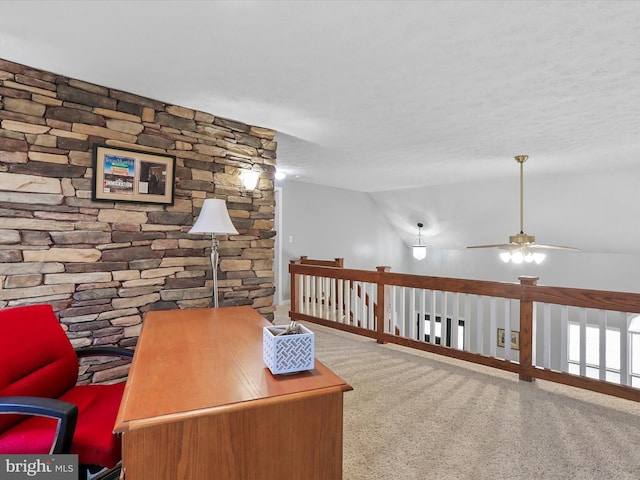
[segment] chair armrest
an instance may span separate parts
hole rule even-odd
[[[108,470],[99,473],[94,476],[90,478],[93,480],[118,480],[121,478],[122,468],[122,460],[115,465],[115,466]]]
[[[57,427],[53,443],[50,454],[65,453],[69,453],[71,448],[72,441],[77,421],[78,413],[78,407],[72,403],[60,400],[40,397],[18,396],[9,396],[5,397],[0,397],[0,414],[13,414],[43,416],[58,419]]]
[[[90,347],[82,347],[75,350],[78,357],[99,356],[116,356],[128,358],[132,358],[135,351],[120,347],[111,347],[107,346],[103,347],[92,346]]]

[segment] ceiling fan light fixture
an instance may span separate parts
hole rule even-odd
[[[539,264],[545,259],[546,255],[542,253],[538,252],[534,252],[536,253],[533,253],[533,261],[537,264]]]
[[[519,249],[511,254],[511,261],[516,264],[520,264],[523,263],[525,257],[524,256],[523,254]]]
[[[524,233],[524,218],[523,171],[523,164],[528,159],[528,155],[516,155],[515,160],[519,163],[520,171],[520,231],[518,234],[509,236],[509,244],[477,245],[466,248],[500,248],[507,251],[500,253],[500,259],[506,263],[511,262],[516,264],[529,263],[534,263],[539,264],[545,259],[545,254],[540,253],[536,250],[541,249],[578,250],[577,248],[552,245],[541,245],[535,243],[535,236]]]
[[[510,251],[506,251],[499,254],[500,258],[503,262],[507,263],[511,262],[515,264],[530,263],[540,264],[544,260],[546,256],[545,254],[538,252],[533,252],[523,247],[524,248]]]

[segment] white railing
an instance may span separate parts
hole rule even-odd
[[[306,275],[301,275],[298,281],[298,303],[299,313],[342,324],[355,326],[372,331],[376,330],[375,310],[373,301],[377,296],[377,285],[367,282]]]
[[[534,307],[535,315],[534,331],[533,364],[538,368],[549,369],[622,385],[640,387],[640,344],[638,340],[640,332],[629,330],[634,320],[639,316],[635,313],[544,303],[536,303]]]
[[[391,290],[391,311],[392,319],[386,333],[435,345],[439,345],[459,350],[517,362],[518,356],[519,342],[504,342],[504,338],[511,338],[512,332],[517,332],[520,319],[512,314],[513,310],[517,314],[518,310],[512,306],[514,301],[508,298],[492,297],[454,292],[393,286]]]
[[[291,263],[290,267],[292,292],[291,318],[313,321],[374,338],[381,343],[390,342],[437,353],[518,373],[523,380],[545,379],[640,401],[640,319],[637,326],[630,328],[631,321],[640,314],[640,294],[538,286],[535,278],[521,277],[521,284],[465,280],[389,273],[388,267],[378,267],[376,272]]]

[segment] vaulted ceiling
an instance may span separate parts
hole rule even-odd
[[[525,228],[542,243],[564,244],[595,252],[640,253],[640,210],[637,198],[640,191],[640,2],[624,1],[228,1],[94,1],[89,2],[63,1],[3,1],[1,7],[0,58],[277,130],[278,166],[294,180],[368,192],[403,238],[413,240],[416,221],[425,222],[427,242],[438,248],[455,249],[474,244],[506,242],[518,229],[518,166],[513,155],[529,154],[525,169]]]

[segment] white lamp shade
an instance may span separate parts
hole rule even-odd
[[[412,246],[412,249],[413,257],[418,260],[421,260],[425,258],[427,254],[427,249],[426,245],[419,245],[417,244]]]
[[[230,218],[227,210],[225,201],[221,199],[205,199],[199,216],[189,232],[190,233],[232,234],[238,234]]]

